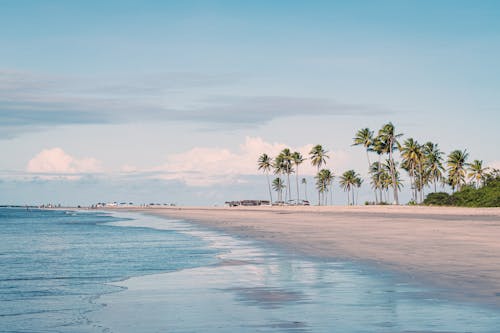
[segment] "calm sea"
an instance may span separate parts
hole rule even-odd
[[[88,319],[88,312],[97,311],[103,306],[94,301],[102,294],[116,292],[122,289],[106,283],[135,276],[186,269],[192,267],[207,265],[216,262],[216,250],[208,247],[206,241],[180,232],[169,230],[156,230],[148,228],[134,228],[111,226],[110,223],[123,220],[104,213],[14,209],[0,209],[0,332],[101,332]]]
[[[97,212],[75,212],[14,209],[0,209],[0,332],[210,332],[375,332],[379,333],[424,332],[463,332],[500,333],[500,311],[491,308],[439,299],[435,291],[400,281],[387,273],[343,262],[316,261],[291,255],[255,242],[204,229],[184,221],[168,220],[136,214],[111,215]]]

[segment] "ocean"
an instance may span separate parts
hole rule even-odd
[[[348,262],[320,260],[302,257],[253,241],[202,228],[186,221],[168,220],[140,214],[87,211],[64,211],[0,208],[0,332],[329,332],[500,332],[500,310],[476,304],[464,303],[440,298],[440,293],[429,288],[403,281],[390,273]]]

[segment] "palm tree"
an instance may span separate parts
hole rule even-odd
[[[277,192],[278,200],[278,201],[282,202],[283,201],[282,198],[283,190],[286,187],[281,178],[278,177],[274,179],[272,183],[273,189]]]
[[[304,162],[305,159],[303,157],[300,152],[294,152],[292,155],[292,161],[296,168],[296,181],[297,199],[297,203],[298,205],[300,200],[299,189],[299,165]]]
[[[386,201],[389,202],[389,188],[393,188],[395,186],[399,192],[403,187],[403,185],[397,166],[398,168],[398,163],[394,162],[393,166],[394,164],[395,173],[394,177],[396,181],[395,185],[394,184],[392,179],[391,170],[391,162],[388,158],[384,163],[382,163],[381,167],[383,171],[383,188],[385,189],[386,193]]]
[[[422,181],[422,165],[423,153],[420,145],[417,141],[412,138],[409,138],[404,141],[400,151],[402,159],[402,168],[408,172],[410,179],[410,183],[412,191],[412,199],[417,203],[417,190],[421,189]]]
[[[378,162],[375,162],[370,165],[369,173],[372,175],[372,179],[371,183],[375,191],[379,190],[380,198],[378,199],[376,198],[376,203],[383,201],[382,194],[382,187],[381,178],[382,180],[381,174],[383,170],[381,168],[382,164],[381,160],[381,156],[387,151],[386,144],[381,140],[379,136],[377,136],[373,139],[373,143],[369,150],[375,152],[378,156]],[[376,179],[375,183],[379,183],[374,186],[373,177],[377,178]]]
[[[437,192],[437,183],[444,178],[443,175],[444,168],[442,164],[442,157],[443,153],[439,150],[438,145],[431,142],[427,142],[423,147],[423,151],[425,156],[425,169],[430,181],[434,184],[434,192]]]
[[[258,169],[263,171],[264,172],[265,172],[268,185],[269,192],[270,198],[270,202],[272,205],[273,200],[272,195],[271,186],[269,178],[269,171],[271,170],[272,164],[271,158],[265,153],[264,153],[262,154],[261,154],[258,160]]]
[[[283,167],[284,174],[288,175],[287,176],[288,197],[288,200],[292,199],[291,198],[290,174],[294,172],[292,162],[292,154],[289,148],[284,148],[279,155],[281,156]]]
[[[396,134],[394,126],[390,121],[380,129],[378,134],[378,138],[385,148],[385,152],[388,153],[389,157],[390,174],[394,193],[394,200],[397,206],[398,204],[399,206],[398,189],[396,174],[396,168],[395,163],[393,157],[393,152],[399,148],[399,143],[397,139],[404,134]]]
[[[326,158],[329,158],[329,156],[325,154],[328,152],[322,148],[322,146],[318,144],[313,147],[309,153],[311,162],[312,165],[317,167],[318,174],[319,176],[321,166],[326,163]],[[319,189],[318,191],[318,205],[320,205],[321,195],[321,193]]]
[[[286,170],[286,168],[284,160],[282,155],[280,153],[279,155],[275,157],[273,162],[272,165],[274,172],[275,175],[278,175],[278,178],[280,178],[280,181],[283,185],[283,181],[281,179],[281,175],[284,175]],[[277,199],[280,201],[283,201],[282,198]],[[277,179],[273,180],[276,181],[276,180]]]
[[[487,167],[483,168],[483,161],[481,160],[474,160],[469,166],[468,170],[470,171],[468,175],[467,176],[472,179],[470,180],[475,183],[475,187],[478,188],[483,185],[486,178],[486,175],[489,168]]]
[[[344,172],[340,178],[339,182],[344,191],[347,191],[348,205],[350,205],[350,198],[349,200],[351,189],[352,191],[352,205],[354,205],[354,187],[359,187],[361,184],[361,179],[357,173],[353,170],[349,170],[345,172]]]
[[[500,179],[500,169],[492,168],[487,168],[490,169],[486,172],[485,177],[483,184],[483,186],[488,183],[495,180]]]
[[[448,180],[449,184],[455,192],[455,188],[460,192],[461,186],[465,184],[466,168],[468,165],[467,161],[468,155],[467,151],[456,150],[451,152],[448,156],[447,162],[448,170]]]
[[[304,190],[305,200],[308,201],[307,190],[307,180],[306,178],[302,178],[301,183],[304,184]]]
[[[368,165],[372,165],[371,164],[369,157],[369,152],[374,142],[373,133],[375,133],[368,128],[363,128],[358,131],[353,139],[354,143],[353,142],[353,146],[361,145],[365,146]]]
[[[373,134],[375,133],[368,128],[364,128],[359,130],[358,131],[353,139],[354,143],[353,142],[353,146],[362,145],[364,146],[366,150],[366,154],[368,165],[368,169],[370,169],[371,165],[370,159],[369,156],[369,151],[373,150],[372,146],[374,145],[374,141]],[[375,190],[375,196],[377,202],[377,195]]]
[[[321,205],[321,195],[323,195],[323,200],[326,204],[327,195],[326,197],[325,192],[328,192],[329,188],[333,181],[334,177],[333,173],[330,170],[326,169],[321,169],[315,177],[316,179],[316,188],[318,189],[318,193],[320,193],[320,199],[318,205]]]
[[[384,171],[381,166],[381,162],[374,162],[370,167],[370,172],[369,170],[370,176],[371,174],[370,180],[372,187],[375,191],[375,192],[379,191],[380,199],[376,198],[376,203],[382,202],[383,201],[382,196],[383,182],[384,174],[383,176]]]
[[[353,204],[357,204],[358,200],[359,193],[359,189],[361,186],[363,182],[363,179],[358,175],[355,180],[355,187],[358,188],[358,191],[356,195],[356,203]],[[353,190],[353,196],[354,196],[354,188]],[[354,197],[353,197],[353,201],[354,201]]]

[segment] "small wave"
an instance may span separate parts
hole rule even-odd
[[[56,277],[58,276],[54,277],[32,277],[14,278],[0,279],[0,282],[24,281],[37,281],[42,280],[40,281],[49,280],[92,280],[113,279],[117,277],[111,276],[73,276],[75,277],[67,276],[62,276]]]

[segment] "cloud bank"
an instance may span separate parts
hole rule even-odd
[[[246,137],[245,142],[240,145],[238,151],[232,151],[225,148],[218,148],[196,147],[184,152],[168,156],[165,164],[155,169],[161,179],[179,180],[191,186],[210,186],[216,184],[226,184],[245,181],[245,176],[261,174],[257,167],[257,159],[263,152],[272,157],[277,156],[281,150],[288,147],[293,151],[298,151],[307,159],[313,144],[296,147],[290,147],[283,143],[270,143],[259,137]],[[349,157],[344,151],[334,151],[329,153],[331,157],[328,161],[328,167],[336,169],[344,168],[348,165]],[[306,160],[300,167],[299,174],[310,176],[315,175],[317,170]]]
[[[44,149],[28,161],[26,168],[25,179],[43,179],[47,180],[58,179],[75,180],[87,175],[125,180],[152,179],[180,182],[190,187],[206,187],[216,185],[220,186],[247,182],[248,178],[263,174],[257,168],[257,160],[262,153],[267,153],[272,159],[276,156],[285,148],[300,152],[306,160],[313,145],[309,144],[292,148],[284,143],[268,142],[259,137],[246,137],[245,141],[235,150],[213,147],[194,147],[186,151],[167,156],[164,163],[160,165],[142,169],[136,167],[132,164],[125,164],[117,170],[104,170],[101,161],[91,157],[80,158],[72,156],[59,147]],[[327,167],[333,170],[335,174],[339,174],[349,167],[350,159],[348,153],[342,150],[328,151]],[[318,170],[307,159],[299,168],[299,176],[314,176]],[[16,172],[15,177],[23,176]],[[8,174],[3,176],[8,179]]]
[[[104,124],[109,123],[182,121],[191,123],[216,125],[225,124],[235,128],[261,125],[278,118],[302,115],[315,116],[361,115],[359,116],[387,114],[388,111],[375,106],[340,103],[332,99],[269,95],[265,96],[230,96],[219,93],[243,79],[234,75],[210,75],[195,73],[168,73],[149,75],[121,77],[70,77],[4,70],[0,70],[0,139],[15,137],[25,132],[70,124]]]
[[[101,162],[93,158],[76,158],[68,154],[62,150],[63,149],[55,147],[57,148],[45,149],[43,150],[31,159],[27,164],[26,171],[31,174],[36,174],[43,178],[49,179],[56,177],[70,177],[67,179],[75,179],[75,175],[97,173],[102,172]]]

